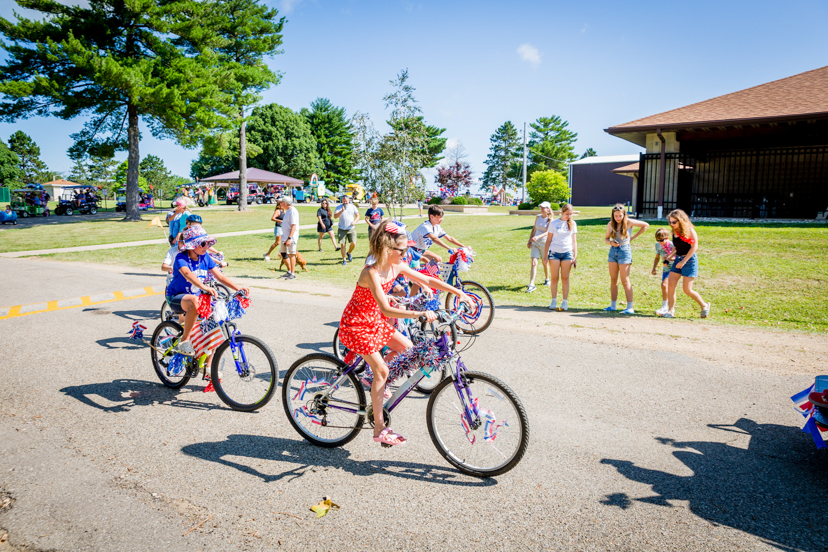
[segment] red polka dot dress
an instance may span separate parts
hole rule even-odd
[[[339,339],[346,347],[360,355],[368,355],[378,351],[389,342],[396,330],[388,322],[389,318],[383,315],[370,289],[357,285],[353,295],[342,315],[339,328]],[[394,279],[382,285],[383,293],[387,294],[393,285]]]

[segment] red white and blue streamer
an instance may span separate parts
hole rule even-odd
[[[137,321],[132,324],[132,329],[128,332],[130,340],[142,341],[144,338],[143,332],[148,328]]]

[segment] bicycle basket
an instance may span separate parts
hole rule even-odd
[[[454,265],[450,263],[437,263],[439,267],[439,275],[440,279],[444,281],[448,281],[448,279],[452,271]]]

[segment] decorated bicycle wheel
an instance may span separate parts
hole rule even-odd
[[[457,287],[462,290],[471,298],[474,308],[472,312],[464,313],[457,321],[458,329],[465,334],[479,334],[486,330],[490,325],[493,319],[495,310],[495,304],[487,288],[481,284],[469,280],[457,281]],[[446,310],[453,312],[458,309],[460,302],[459,298],[452,294],[446,296]]]

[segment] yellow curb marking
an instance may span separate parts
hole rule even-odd
[[[126,297],[123,291],[118,291],[112,292],[115,298],[101,301],[91,301],[90,296],[85,296],[80,298],[82,304],[63,307],[58,307],[58,301],[48,301],[46,309],[28,312],[20,314],[21,308],[27,305],[19,305],[10,307],[7,315],[0,317],[1,320],[34,314],[71,309],[88,306],[114,302],[124,300],[141,298],[163,294],[163,292],[156,292],[150,287],[143,288],[146,294]]]

